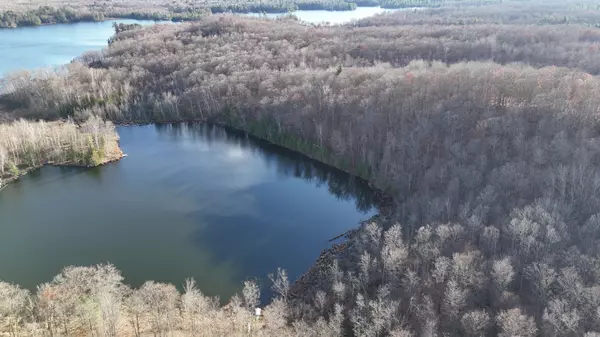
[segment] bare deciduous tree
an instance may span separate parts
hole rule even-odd
[[[10,336],[15,336],[19,335],[22,328],[23,321],[29,300],[29,291],[22,289],[18,286],[4,282],[0,282],[0,322],[1,326],[0,331],[4,331],[8,330]]]
[[[474,310],[476,311],[471,311],[463,315],[461,322],[463,328],[465,332],[468,336],[476,337],[480,337],[485,336],[490,323],[490,317],[488,313],[482,310]]]
[[[258,286],[255,281],[245,281],[244,286],[242,292],[245,305],[248,310],[252,312],[259,304],[260,296],[260,290]]]
[[[520,309],[516,308],[500,312],[496,318],[498,326],[500,330],[499,337],[509,337],[516,336],[531,337],[537,334],[538,330],[533,319],[523,314]]]
[[[492,271],[492,281],[496,289],[500,292],[502,292],[506,290],[512,281],[514,276],[514,271],[511,263],[509,257],[504,258],[493,262]]]
[[[544,331],[544,335],[551,336],[574,336],[581,335],[581,331],[579,329],[580,320],[582,319],[577,309],[571,309],[569,305],[566,301],[559,299],[555,299],[549,303],[543,314],[543,319],[547,327]]]
[[[284,269],[278,268],[277,275],[269,274],[269,278],[272,283],[272,287],[273,291],[277,294],[285,301],[287,301],[290,287],[290,285],[287,273]]]
[[[138,290],[139,296],[143,301],[143,306],[150,319],[149,320],[153,333],[159,336],[165,336],[169,334],[176,325],[176,320],[177,316],[176,309],[180,295],[176,288],[172,285],[159,283],[148,281]]]

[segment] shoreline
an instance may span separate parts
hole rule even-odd
[[[203,18],[198,18],[192,17],[188,18],[176,17],[157,19],[149,18],[140,18],[140,17],[150,13],[142,12],[132,12],[123,16],[115,16],[105,17],[99,20],[81,20],[66,22],[44,23],[37,25],[18,25],[13,27],[11,26],[0,26],[0,30],[7,29],[5,30],[32,27],[39,27],[61,25],[68,25],[80,23],[100,23],[108,21],[122,20],[153,21],[157,23],[164,22],[162,23],[170,22],[174,23],[185,22],[192,22],[201,20]],[[257,18],[264,14],[268,15],[272,14],[277,15],[294,15],[294,13],[299,11],[306,12],[314,12],[323,11],[335,13],[338,12],[353,12],[360,8],[380,8],[387,11],[396,10],[426,8],[437,8],[435,7],[415,7],[411,6],[395,7],[382,7],[381,5],[365,6],[361,6],[357,5],[354,9],[298,9],[291,11],[281,12],[283,11],[267,11],[255,12],[257,11],[239,12],[230,11],[224,12],[208,13],[204,15],[206,16],[226,14],[241,15],[257,15]],[[174,13],[169,12],[165,12],[166,15],[171,15]],[[0,14],[4,12],[0,10]]]
[[[0,26],[0,30],[9,30],[23,28],[29,28],[42,27],[62,25],[72,25],[80,23],[101,23],[109,21],[124,20],[147,21],[153,21],[158,23],[163,22],[173,22],[175,21],[167,20],[141,19],[131,18],[127,17],[107,17],[101,20],[85,20],[66,22],[47,23],[43,23],[38,25],[24,25],[12,27]]]
[[[18,180],[22,177],[34,171],[42,168],[46,166],[62,167],[83,168],[90,168],[103,166],[112,163],[119,161],[128,156],[123,153],[119,146],[118,148],[118,155],[110,156],[108,158],[97,165],[86,165],[74,163],[61,163],[47,162],[40,165],[24,168],[19,174],[15,176],[11,176],[7,178],[3,178],[0,182],[0,192],[10,184]]]
[[[326,281],[327,272],[335,258],[340,258],[358,231],[366,224],[374,221],[378,222],[390,215],[394,202],[392,194],[379,188],[370,180],[350,170],[341,168],[306,152],[279,144],[273,140],[263,137],[243,128],[217,121],[210,121],[206,118],[198,118],[193,120],[183,121],[150,121],[146,120],[132,121],[114,121],[113,124],[117,127],[132,127],[152,125],[184,124],[200,124],[209,123],[223,128],[231,132],[239,132],[255,139],[305,157],[310,160],[318,162],[363,181],[373,192],[377,200],[377,214],[365,220],[359,222],[357,226],[328,240],[330,246],[323,249],[315,261],[296,279],[291,281],[290,298],[299,300],[310,289],[314,288],[315,284]],[[47,162],[34,167],[25,168],[19,175],[3,179],[0,183],[0,192],[6,187],[29,173],[46,166],[90,168],[102,166],[119,161],[127,156],[123,152],[117,139],[116,150],[98,165],[86,165],[74,163],[63,163]]]
[[[386,210],[392,207],[394,200],[393,193],[378,186],[371,179],[362,176],[357,172],[343,168],[323,160],[315,155],[282,145],[274,141],[251,132],[251,131],[222,122],[217,121],[206,118],[197,118],[184,121],[111,121],[115,126],[122,127],[130,127],[152,125],[163,125],[184,123],[185,124],[201,124],[206,123],[215,125],[227,129],[231,131],[244,133],[248,136],[267,143],[303,156],[309,159],[323,164],[349,175],[366,183],[375,193],[379,199],[380,205],[382,210]],[[343,236],[345,234],[340,234],[339,237]]]
[[[334,261],[344,259],[344,255],[356,236],[366,224],[373,223],[385,224],[387,217],[381,212],[366,220],[359,222],[357,227],[349,230],[341,234],[330,240],[331,246],[322,250],[315,262],[299,277],[291,283],[289,293],[290,299],[299,300],[306,300],[306,294],[312,294],[310,290],[320,289],[320,285],[328,282],[329,271]],[[342,240],[338,243],[332,243],[336,240]]]
[[[312,288],[317,283],[324,281],[324,277],[333,260],[340,257],[354,236],[364,224],[379,220],[389,215],[395,201],[392,195],[377,187],[369,180],[354,173],[321,160],[317,157],[298,150],[287,147],[243,129],[220,122],[210,122],[206,118],[187,121],[133,121],[113,122],[116,127],[131,127],[153,125],[162,125],[183,123],[196,124],[210,123],[234,132],[241,132],[248,136],[303,156],[307,158],[318,162],[350,175],[365,182],[373,191],[378,199],[377,214],[368,219],[359,222],[357,226],[329,240],[329,247],[323,249],[318,257],[303,274],[291,282],[290,294],[291,298],[301,298],[303,293]],[[0,191],[23,176],[47,165],[61,167],[74,167],[87,168],[103,166],[120,160],[126,157],[117,142],[118,150],[117,155],[110,156],[100,164],[94,166],[71,163],[58,163],[48,162],[38,166],[25,169],[23,173],[3,180],[0,184]]]

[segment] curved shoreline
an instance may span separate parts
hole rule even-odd
[[[122,159],[128,155],[125,155],[119,147],[119,155],[110,157],[103,161],[97,165],[87,165],[72,163],[57,163],[49,162],[36,166],[25,168],[18,175],[14,176],[7,177],[0,180],[0,192],[11,183],[18,181],[22,177],[28,174],[45,166],[65,167],[82,168],[90,168],[102,166],[118,161]]]
[[[27,121],[22,119],[0,124],[0,132],[3,136],[0,140],[0,188],[45,165],[80,167],[92,167],[102,165],[119,160],[124,156],[119,143],[119,137],[113,124],[97,118],[91,118],[79,125],[70,120],[62,120],[51,122],[41,122]]]
[[[200,19],[194,16],[187,17],[153,18],[148,16],[152,13],[140,12],[133,12],[120,16],[110,16],[97,20],[87,20],[85,19],[66,22],[60,22],[44,23],[32,25],[0,26],[0,29],[13,29],[31,27],[39,27],[59,25],[61,24],[66,25],[81,23],[97,23],[118,20],[136,20],[145,21],[143,20],[161,22],[186,22],[199,20]],[[300,9],[292,11],[277,11],[257,12],[249,11],[231,12],[230,13],[238,15],[245,15],[254,14],[258,15],[265,14],[293,14],[297,11],[318,11],[341,12],[351,12],[356,10],[356,8],[352,9],[334,9],[330,10],[326,9]],[[218,12],[214,13],[208,13],[204,15],[215,15],[224,14],[229,12]],[[175,13],[169,12],[164,12],[165,16],[170,16]],[[362,7],[377,7],[375,6],[359,6]],[[0,11],[1,15],[4,11]]]
[[[364,224],[376,221],[390,213],[394,200],[390,194],[378,188],[369,180],[349,170],[344,169],[322,160],[318,157],[309,153],[285,146],[274,141],[244,129],[230,125],[226,123],[210,122],[212,124],[226,128],[236,132],[241,132],[249,136],[306,157],[307,158],[318,162],[350,175],[355,178],[365,181],[374,192],[376,194],[378,214],[366,220],[359,222],[357,226],[329,240],[330,246],[322,250],[319,256],[301,276],[291,282],[290,296],[293,298],[301,298],[303,294],[309,289],[313,288],[315,284],[324,281],[324,277],[333,260],[342,254],[353,237]],[[0,184],[0,191],[11,183],[17,181],[23,176],[31,172],[46,166],[74,167],[87,168],[102,166],[122,159],[127,156],[122,151],[119,146],[117,151],[97,165],[85,165],[73,163],[60,163],[48,162],[37,166],[24,169],[22,173],[17,176],[4,179]],[[128,127],[132,127],[145,125],[158,124],[191,123],[207,123],[206,119],[198,119],[190,121],[177,121],[173,122],[155,121],[137,121],[115,122],[115,126]],[[341,240],[341,242],[335,243],[333,242]]]

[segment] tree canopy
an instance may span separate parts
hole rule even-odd
[[[78,61],[58,71],[13,74],[6,81],[0,101],[13,116],[55,119],[70,116],[80,121],[92,115],[118,122],[143,122],[199,120],[228,125],[296,150],[363,177],[394,197],[393,206],[349,235],[347,241],[326,254],[304,277],[290,286],[282,270],[273,278],[279,295],[264,318],[269,327],[297,335],[344,334],[358,336],[596,336],[600,330],[600,214],[600,125],[599,30],[593,26],[600,10],[589,3],[533,2],[457,7],[388,14],[339,27],[306,26],[291,18],[268,20],[221,15],[182,25],[161,25],[120,32],[108,48],[93,57],[93,62]],[[164,298],[164,306],[182,308],[173,289],[149,283],[146,298]],[[152,316],[154,332],[165,328],[168,310]],[[129,299],[133,317],[142,300],[133,296]],[[573,22],[567,13],[584,13]],[[253,289],[243,293],[253,303]],[[532,8],[531,12],[514,13],[522,8]],[[241,296],[232,303],[245,303]]]

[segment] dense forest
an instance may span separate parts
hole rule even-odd
[[[217,14],[193,23],[124,30],[101,52],[87,54],[60,70],[16,73],[4,79],[0,101],[10,118],[85,119],[98,117],[117,122],[151,122],[199,120],[235,127],[361,176],[394,197],[393,206],[348,235],[346,241],[322,256],[310,271],[292,286],[283,271],[272,277],[276,297],[257,322],[249,310],[256,305],[256,287],[248,282],[242,295],[221,309],[194,290],[181,295],[171,286],[148,283],[138,290],[119,292],[121,279],[112,267],[103,266],[80,269],[99,274],[108,267],[114,288],[98,284],[75,287],[69,279],[99,279],[69,274],[69,268],[48,285],[48,292],[31,296],[15,286],[4,285],[5,303],[28,303],[4,306],[8,331],[37,326],[46,331],[97,331],[99,335],[114,336],[114,317],[103,313],[119,313],[136,337],[145,331],[164,336],[169,331],[182,331],[187,335],[236,335],[248,334],[319,336],[578,336],[600,336],[600,80],[600,30],[596,27],[600,9],[591,2],[548,1],[504,2],[498,5],[444,8],[387,14],[340,27],[305,26],[292,19],[268,20]],[[66,283],[66,289],[82,289],[71,297],[56,289]],[[58,299],[63,294],[68,310],[43,298]]]
[[[76,9],[69,7],[60,7],[56,8],[48,6],[40,6],[39,8],[22,11],[7,10],[3,12],[0,11],[0,28],[13,28],[25,26],[34,26],[63,23],[91,22],[102,21],[108,18],[115,18],[145,20],[168,21],[188,21],[197,20],[209,13],[209,9],[198,9],[192,8],[184,10],[162,11],[99,10],[93,9]]]
[[[255,307],[259,304],[260,290],[255,282],[246,281],[240,294],[233,296],[226,307],[220,307],[219,299],[203,295],[197,288],[194,279],[185,280],[182,295],[174,285],[148,281],[137,289],[132,289],[122,283],[123,277],[113,265],[98,265],[89,267],[67,267],[50,282],[40,285],[34,294],[17,286],[0,281],[0,328],[10,336],[148,336],[328,336],[337,336],[341,334],[343,317],[340,308],[327,320],[321,319],[314,322],[288,326],[286,320],[289,310],[287,293],[290,284],[285,271],[280,270],[272,278],[277,297],[263,310],[259,319],[255,318]]]
[[[0,28],[12,28],[22,26],[36,26],[46,24],[66,23],[86,21],[100,21],[104,20],[104,15],[102,12],[98,12],[75,10],[68,8],[61,8],[57,9],[47,6],[42,6],[36,9],[24,11],[25,12],[8,11],[0,12]]]
[[[548,1],[506,1],[496,4],[490,3],[486,6],[447,6],[439,8],[425,10],[396,12],[392,15],[370,17],[362,20],[359,25],[369,26],[420,25],[451,25],[500,24],[535,25],[569,25],[578,24],[587,26],[600,27],[600,3],[587,0],[585,1],[570,1],[566,2]]]
[[[118,136],[112,123],[104,121],[97,117],[93,117],[80,124],[76,124],[72,121],[36,122],[21,120],[0,124],[0,188],[10,181],[31,170],[46,164],[80,166],[95,166],[121,158],[122,154],[118,144]]]

